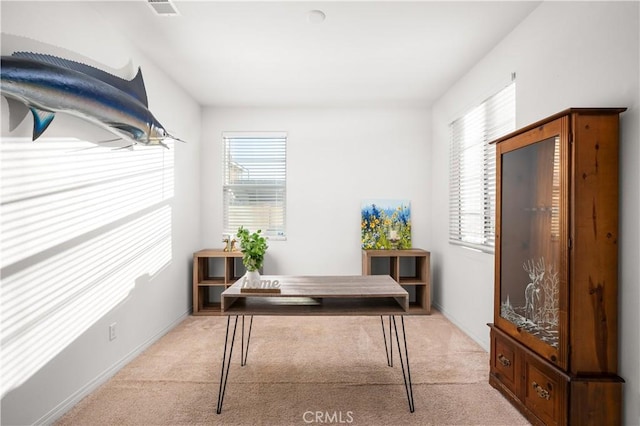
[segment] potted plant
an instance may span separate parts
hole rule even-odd
[[[250,233],[249,230],[241,226],[238,230],[236,235],[239,239],[241,250],[243,254],[243,264],[247,271],[247,275],[250,280],[259,279],[259,269],[263,267],[264,257],[268,246],[266,242],[266,238],[261,235],[261,230],[257,230],[256,232]]]

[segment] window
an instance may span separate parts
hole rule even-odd
[[[467,246],[489,252],[493,251],[495,239],[495,177],[496,172],[495,155],[495,146],[490,144],[491,141],[510,132],[515,130],[515,81],[458,119],[451,123],[450,168],[450,196],[449,239],[451,243]]]
[[[223,136],[224,144],[223,167],[223,233],[235,235],[239,227],[243,226],[252,231],[262,230],[263,235],[273,238],[283,238],[287,235],[285,230],[286,218],[286,148],[287,134],[282,132],[238,133],[225,132]]]

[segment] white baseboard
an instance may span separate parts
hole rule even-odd
[[[175,327],[191,314],[191,310],[187,310],[169,325],[148,339],[130,352],[120,360],[100,374],[59,404],[57,406],[34,423],[34,425],[50,425],[60,418],[84,398],[110,379],[125,366],[163,336]]]
[[[452,323],[478,344],[486,351],[489,352],[490,342],[485,338],[478,336],[473,333],[457,320],[458,319],[454,316],[439,304],[435,302],[432,302],[432,306],[441,313]]]

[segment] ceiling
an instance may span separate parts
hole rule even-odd
[[[310,2],[292,1],[270,2],[173,0],[179,16],[160,16],[143,0],[125,2],[99,1],[92,4],[96,11],[116,27],[203,106],[309,107],[322,106],[342,107],[359,106],[429,106],[523,20],[541,2],[423,1],[414,2],[394,1],[320,1]],[[322,10],[327,17],[322,23],[314,23],[308,18],[311,10]]]

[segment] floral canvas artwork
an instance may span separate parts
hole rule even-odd
[[[411,236],[410,201],[406,200],[368,200],[362,203],[361,212],[361,243],[363,249],[407,249],[411,248]]]

